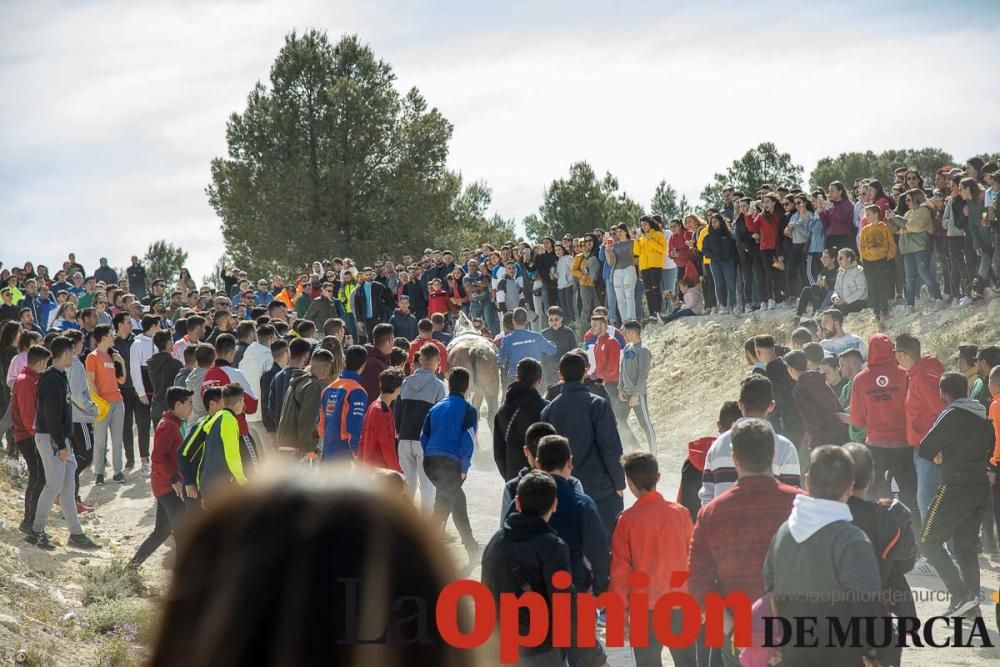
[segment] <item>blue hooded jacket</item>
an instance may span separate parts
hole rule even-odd
[[[475,445],[475,440],[478,423],[478,416],[475,409],[459,394],[451,394],[431,408],[424,421],[420,436],[420,440],[425,457],[436,456],[443,456],[459,461],[461,472],[466,473],[470,467]]]

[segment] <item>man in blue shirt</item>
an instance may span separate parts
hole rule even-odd
[[[267,306],[274,300],[274,296],[270,290],[267,280],[262,279],[257,282],[257,289],[254,293],[254,298],[256,306]]]
[[[516,370],[518,362],[524,358],[530,357],[543,362],[545,357],[555,355],[557,351],[557,347],[555,343],[547,339],[540,333],[531,331],[526,328],[528,320],[527,312],[524,308],[518,307],[513,312],[514,331],[504,336],[501,342],[499,353],[499,361],[501,368],[506,374],[506,378],[516,377]]]
[[[478,420],[478,412],[464,399],[470,384],[470,374],[465,368],[454,368],[448,378],[449,395],[431,408],[424,421],[420,436],[424,456],[423,461],[424,470],[435,487],[434,520],[438,529],[442,531],[449,515],[453,516],[454,522],[469,556],[470,563],[475,563],[481,549],[474,537],[468,515],[466,498],[462,486],[467,475],[475,448],[475,442]]]

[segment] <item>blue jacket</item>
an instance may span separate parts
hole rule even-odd
[[[262,291],[258,289],[254,293],[255,302],[257,306],[267,306],[275,299],[272,293],[268,291]]]
[[[607,400],[592,394],[584,383],[565,383],[560,393],[541,413],[541,420],[551,423],[558,433],[569,439],[573,455],[575,477],[579,479],[588,495],[594,499],[602,499],[626,488],[624,471],[620,461],[622,454],[622,446],[614,415]]]
[[[593,588],[593,592],[598,595],[609,588],[610,548],[609,537],[593,500],[577,488],[581,483],[575,478],[566,479],[558,475],[552,475],[557,485],[557,508],[548,523],[568,546],[574,584],[580,592]],[[512,501],[508,507],[505,517],[517,509]],[[517,482],[519,478],[511,481]]]
[[[322,392],[320,405],[323,435],[322,458],[328,459],[357,453],[362,430],[362,426],[368,403],[367,393],[361,384],[361,377],[359,373],[346,370]]]
[[[462,473],[468,472],[475,446],[475,440],[478,424],[478,416],[475,409],[460,394],[452,394],[432,407],[425,418],[420,436],[420,440],[425,457],[436,456],[446,456],[459,462]]]
[[[509,376],[515,376],[518,362],[522,359],[530,357],[542,362],[546,356],[551,356],[557,353],[557,347],[555,343],[545,338],[541,333],[530,331],[526,329],[518,329],[502,337],[499,353],[499,365],[506,370]]]
[[[394,336],[399,337],[404,337],[410,340],[417,338],[418,334],[417,320],[412,313],[403,314],[398,309],[389,320],[389,324],[393,327]]]

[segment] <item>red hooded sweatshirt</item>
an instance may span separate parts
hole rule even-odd
[[[867,443],[871,445],[893,447],[907,447],[906,402],[907,373],[896,361],[889,336],[879,333],[871,336],[868,342],[868,366],[854,378],[850,400],[850,415],[852,427],[867,429]]]
[[[940,396],[939,387],[940,377],[946,371],[940,361],[931,355],[923,355],[907,373],[908,379],[905,410],[906,416],[907,443],[914,447],[917,447],[946,406]]]
[[[402,472],[396,447],[396,433],[393,410],[380,398],[376,398],[368,407],[363,422],[358,457],[362,461],[374,467],[385,468]]]

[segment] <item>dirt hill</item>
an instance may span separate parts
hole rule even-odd
[[[154,624],[158,594],[166,585],[165,563],[174,557],[171,541],[149,560],[140,578],[129,574],[120,567],[152,528],[154,512],[147,481],[134,473],[125,485],[92,486],[91,472],[84,473],[84,500],[99,509],[84,519],[85,530],[105,547],[100,552],[88,553],[62,547],[48,554],[24,543],[17,527],[20,520],[24,480],[10,465],[0,465],[0,574],[0,663],[10,664],[19,656],[25,665],[140,665]],[[676,475],[686,454],[687,441],[713,434],[720,404],[737,397],[739,382],[749,370],[741,352],[744,340],[754,334],[769,333],[786,344],[792,330],[792,311],[782,310],[746,317],[698,317],[646,329],[646,342],[655,357],[650,383],[651,404],[660,444],[660,459],[668,496],[675,491]],[[937,355],[949,369],[957,366],[957,347],[960,342],[1000,342],[1000,299],[988,307],[923,312],[905,317],[900,311],[890,322],[888,333],[912,332],[921,338],[926,351]],[[485,539],[496,526],[501,484],[491,463],[470,475],[470,514],[479,539]],[[909,651],[908,664],[944,666],[980,664],[1000,657],[996,651],[944,650]],[[871,315],[851,315],[846,329],[864,338],[877,330]],[[48,531],[64,546],[67,532],[57,510],[51,513]],[[946,603],[934,600],[918,607],[924,618],[941,611]],[[628,651],[621,648],[612,653],[612,665],[632,664]],[[984,586],[998,586],[996,569],[984,572]],[[940,582],[926,581],[913,584],[931,592]],[[637,423],[632,426],[642,442]]]

